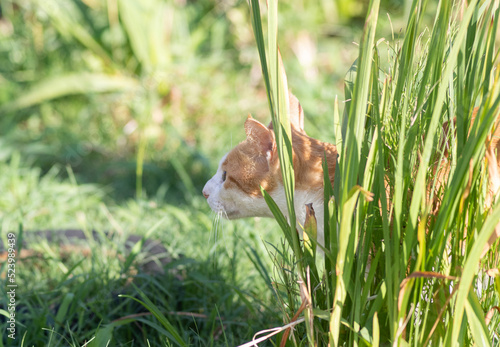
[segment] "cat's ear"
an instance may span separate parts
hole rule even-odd
[[[305,133],[304,126],[304,113],[302,108],[297,98],[290,91],[289,93],[289,115],[291,124],[298,130]]]
[[[259,153],[266,156],[270,160],[276,148],[273,132],[264,125],[250,116],[249,114],[244,126],[247,137],[247,141],[248,140],[255,143],[258,147]]]
[[[304,128],[304,113],[302,108],[297,98],[289,91],[288,97],[289,109],[288,107],[289,115],[289,119],[292,126],[298,131],[306,135]],[[268,128],[273,129],[272,121],[270,122]]]

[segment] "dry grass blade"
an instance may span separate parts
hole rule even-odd
[[[297,325],[302,323],[306,319],[302,318],[299,319],[288,324],[283,326],[270,329],[263,330],[255,334],[253,340],[247,343],[237,346],[240,347],[248,347],[257,346],[257,344],[264,341],[281,332],[285,330],[290,329]],[[271,332],[271,333],[262,337],[258,338],[255,337],[257,336],[264,333],[269,333],[267,332]]]
[[[496,310],[500,315],[500,307],[496,306],[494,306],[488,311],[486,315],[485,320],[486,325],[489,325],[490,322],[493,317],[493,316]]]

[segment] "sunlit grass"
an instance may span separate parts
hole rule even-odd
[[[376,45],[375,31],[379,12],[379,1],[370,1],[358,57],[346,79],[344,119],[335,138],[342,143],[334,187],[325,197],[325,259],[307,260],[307,243],[298,246],[293,220],[290,226],[270,197],[265,196],[291,247],[297,274],[294,282],[280,276],[282,285],[290,289],[283,294],[284,323],[294,322],[304,314],[305,331],[293,330],[293,344],[307,340],[309,345],[376,345],[390,343],[396,345],[442,345],[499,344],[498,324],[485,319],[485,315],[499,305],[499,293],[494,274],[487,281],[483,274],[486,269],[480,266],[480,255],[500,220],[500,204],[484,207],[488,188],[488,165],[484,158],[486,138],[496,123],[500,102],[500,90],[498,78],[498,53],[494,37],[498,29],[499,6],[493,1],[471,2],[467,8],[462,2],[439,1],[434,25],[426,42],[421,41],[422,20],[427,2],[413,1],[401,49],[390,49],[389,68],[379,61],[380,40]],[[260,20],[252,20],[265,79],[275,81],[280,72],[273,71],[272,66],[280,67],[280,58],[277,52],[277,13],[273,10],[279,1],[268,1],[268,59],[264,55],[265,42]],[[287,85],[266,82],[274,124],[280,123],[278,94]],[[443,132],[443,124],[456,118],[456,136]],[[497,244],[486,256],[493,268],[498,268]],[[279,156],[284,178],[292,170],[289,158]],[[449,147],[448,164],[442,164],[444,148],[435,144],[444,143]],[[253,16],[260,16],[258,1],[252,1]],[[472,125],[470,120],[475,106],[479,107],[478,117]],[[288,147],[287,141],[280,142],[278,133],[277,146]],[[289,206],[293,206],[293,193],[287,195]],[[275,259],[275,267],[283,267],[281,259]],[[433,201],[439,201],[439,210],[434,210]],[[293,191],[293,185],[285,185],[285,189]],[[486,288],[479,283],[486,280]],[[325,187],[329,184],[326,174]]]

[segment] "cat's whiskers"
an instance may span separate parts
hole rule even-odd
[[[213,216],[212,227],[212,231],[209,238],[209,243],[211,242],[212,234],[214,235],[214,246],[217,240],[217,235],[220,223],[221,223],[221,213],[220,211],[214,212],[216,211],[212,211]]]
[[[229,218],[225,209],[224,207],[220,212],[222,217],[222,213],[223,214],[225,215],[225,219],[229,220]]]
[[[224,228],[223,227],[224,220],[223,216],[225,215],[227,218],[227,214],[224,208],[223,210],[219,210],[216,212],[212,212],[214,213],[214,217],[212,225],[212,229],[214,236],[214,242],[213,247],[217,247],[219,232],[223,232]],[[211,235],[209,241],[210,244],[211,239]]]
[[[222,222],[221,225],[221,230],[223,239],[225,239],[223,224],[225,220],[229,220],[229,218],[226,211],[224,207],[223,207],[221,211],[219,212],[221,217],[224,215],[225,215],[225,218],[221,218]],[[229,251],[227,242],[224,242],[225,250],[226,248],[226,253],[229,254]]]

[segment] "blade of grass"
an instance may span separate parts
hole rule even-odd
[[[348,200],[344,203],[340,225],[340,232],[339,245],[336,266],[337,283],[336,281],[333,303],[333,310],[330,319],[330,330],[329,334],[330,344],[334,346],[338,346],[340,342],[339,338],[342,314],[343,304],[347,294],[346,286],[349,282],[350,272],[346,270],[348,264],[352,264],[353,260],[353,256],[354,246],[350,231],[352,230],[352,218],[356,205],[359,194],[364,190],[358,186],[354,186],[349,193]]]
[[[339,337],[342,312],[347,293],[346,285],[350,282],[351,271],[354,261],[354,252],[357,247],[359,225],[352,227],[353,217],[359,192],[365,191],[360,187],[356,187],[357,181],[362,179],[359,174],[361,151],[363,147],[365,123],[370,85],[372,81],[371,76],[372,60],[374,52],[374,40],[379,9],[380,1],[372,0],[369,4],[363,35],[361,41],[355,81],[352,91],[352,99],[349,105],[348,118],[344,118],[344,123],[341,128],[346,129],[345,136],[345,148],[340,159],[339,168],[341,174],[339,214],[340,218],[340,237],[336,268],[337,280],[334,293],[333,306],[330,322],[329,340],[331,345],[338,346],[340,342]]]
[[[468,298],[465,302],[465,309],[468,325],[470,329],[473,339],[476,345],[481,346],[491,346],[488,329],[485,323],[485,318],[484,313],[477,297],[472,288],[469,292]]]
[[[285,232],[290,235],[285,237],[290,241],[295,254],[298,256],[301,254],[298,236],[296,232],[296,222],[294,200],[294,178],[291,137],[291,127],[288,118],[288,90],[285,71],[281,58],[277,42],[278,12],[278,0],[272,0],[268,2],[268,43],[269,61],[266,60],[265,42],[263,37],[262,23],[260,19],[260,8],[258,0],[252,0],[250,3],[254,33],[260,57],[262,70],[267,92],[273,126],[280,164],[286,198],[288,213],[289,230]],[[299,262],[299,273],[302,273],[302,264]]]
[[[9,112],[14,112],[47,101],[66,96],[78,94],[101,93],[120,91],[133,90],[139,87],[137,80],[128,77],[117,75],[109,75],[97,73],[70,73],[54,77],[50,77],[37,83],[29,90],[16,99],[0,107],[0,113]]]
[[[180,334],[177,330],[168,320],[159,309],[157,306],[152,303],[150,299],[146,296],[144,292],[137,287],[134,283],[132,283],[133,287],[139,295],[142,300],[136,298],[128,295],[119,295],[119,297],[131,299],[139,303],[143,306],[154,315],[166,330],[166,335],[174,342],[178,345],[183,347],[188,345],[182,338]]]
[[[455,303],[454,316],[455,325],[453,324],[451,336],[451,344],[460,345],[459,335],[462,329],[462,324],[461,324],[464,313],[465,306],[470,305],[471,320],[473,316],[477,316],[474,312],[475,308],[475,304],[470,302],[469,293],[471,289],[472,282],[477,272],[477,266],[484,246],[493,232],[500,219],[500,203],[497,203],[492,212],[486,220],[474,243],[465,263],[460,281]],[[474,342],[479,343],[479,341]]]

